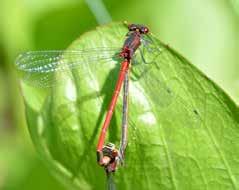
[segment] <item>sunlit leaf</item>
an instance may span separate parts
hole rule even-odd
[[[152,35],[148,35],[144,40],[146,47],[142,47],[137,53],[131,69],[129,113],[129,137],[125,165],[117,170],[114,177],[117,188],[122,190],[139,189],[161,190],[172,189],[239,189],[239,111],[235,104],[220,88],[180,55]],[[55,78],[65,78],[60,85],[56,85],[51,88],[38,89],[22,82],[22,90],[25,102],[27,119],[30,133],[35,146],[49,168],[62,182],[75,189],[104,189],[106,185],[105,172],[96,164],[96,145],[100,130],[114,87],[120,63],[116,58],[107,62],[103,60],[93,63],[84,62],[83,66],[66,73],[56,73]],[[84,35],[70,46],[69,50],[84,49],[102,47],[121,47],[127,30],[123,24],[114,23],[99,28]],[[108,140],[119,146],[120,139],[122,97],[120,97],[109,131]]]

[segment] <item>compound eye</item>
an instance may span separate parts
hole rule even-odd
[[[141,33],[146,34],[150,31],[149,30],[147,27],[142,27],[141,29]]]

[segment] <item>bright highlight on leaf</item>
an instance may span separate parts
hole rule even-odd
[[[143,47],[137,52],[131,70],[129,113],[129,137],[125,165],[116,172],[114,178],[116,182],[117,189],[162,189],[211,189],[239,189],[239,111],[235,104],[222,90],[199,71],[184,58],[169,47],[165,45],[152,35],[145,37],[144,41],[148,46]],[[74,189],[105,189],[105,175],[101,168],[97,165],[95,151],[97,140],[107,107],[113,91],[119,69],[118,47],[121,47],[127,30],[123,24],[114,23],[109,25],[98,28],[94,31],[87,33],[73,43],[68,50],[72,52],[76,50],[92,49],[92,56],[99,46],[110,50],[113,46],[115,51],[105,51],[100,60],[94,56],[90,59],[84,60],[76,54],[69,59],[67,54],[57,58],[56,65],[61,61],[66,63],[50,73],[41,81],[43,73],[32,75],[27,78],[29,72],[35,72],[27,66],[19,66],[23,75],[22,89],[26,108],[26,115],[31,136],[38,151],[52,172],[66,184]],[[122,96],[117,105],[109,131],[108,140],[116,144],[120,144]],[[61,71],[63,66],[67,66],[72,65],[71,69]],[[76,63],[83,60],[85,62],[80,66],[74,67]],[[48,84],[49,88],[38,88],[42,85]],[[46,69],[55,66],[48,65]]]

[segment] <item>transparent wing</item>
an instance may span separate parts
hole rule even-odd
[[[129,128],[133,129],[133,133],[129,133],[129,143],[137,139],[142,139],[146,136],[141,134],[147,133],[148,125],[153,130],[164,124],[167,126],[168,122],[174,122],[175,126],[181,126],[196,129],[201,126],[203,114],[201,108],[194,102],[194,98],[190,90],[186,89],[187,84],[179,79],[190,75],[190,68],[185,67],[179,57],[168,49],[168,46],[164,45],[160,46],[149,38],[145,38],[148,40],[147,44],[143,45],[136,54],[133,60],[130,72],[129,91]],[[106,78],[106,80],[97,80],[100,88],[90,88],[86,91],[81,89],[81,94],[75,102],[61,104],[56,108],[59,113],[69,113],[64,115],[64,117],[60,114],[58,120],[61,125],[65,125],[70,118],[75,114],[79,114],[79,118],[84,118],[84,113],[88,118],[88,115],[92,114],[92,109],[87,106],[83,109],[81,104],[87,104],[92,100],[98,102],[100,106],[96,116],[90,118],[96,118],[96,120],[92,119],[93,124],[94,122],[93,128],[97,130],[104,118],[104,114],[109,104],[116,81],[118,71],[114,74],[110,76],[113,78]],[[122,114],[122,110],[123,102],[121,97],[116,106],[115,114],[120,117]],[[72,106],[77,109],[81,109],[80,113],[75,112],[65,111],[66,110],[71,110]],[[89,137],[89,142],[97,138],[96,133],[92,132],[92,137]],[[100,78],[97,72],[92,78],[92,80]],[[176,62],[178,62],[178,68],[174,69],[175,65],[172,66],[172,62]],[[141,150],[141,146],[137,146],[139,153]],[[82,84],[92,81],[88,79]],[[115,134],[120,133],[117,130]],[[165,121],[169,118],[169,121]],[[181,122],[179,124],[175,122]],[[145,128],[146,130],[142,132]]]
[[[185,125],[189,125],[196,126],[201,123],[201,119],[200,110],[197,110],[196,106],[192,98],[187,98],[190,93],[188,89],[184,89],[189,85],[185,85],[180,79],[186,77],[185,72],[190,72],[190,68],[184,68],[183,61],[179,60],[182,59],[166,45],[156,42],[154,37],[150,35],[145,35],[142,40],[142,44],[136,53],[133,59],[131,73],[130,77],[132,81],[130,82],[135,89],[136,93],[130,91],[130,95],[132,95],[132,100],[143,97],[157,103],[156,110],[153,111],[160,112],[166,109],[173,104],[177,104],[180,105],[183,114],[179,117],[185,120]],[[38,87],[49,87],[59,83],[65,79],[64,77],[72,77],[72,71],[80,68],[79,70],[84,71],[83,67],[87,67],[92,70],[95,68],[97,70],[101,69],[104,63],[112,62],[112,64],[119,63],[118,58],[118,53],[121,48],[96,48],[98,49],[69,51],[41,51],[24,53],[19,56],[16,63],[18,70],[23,73],[23,78],[26,82]],[[114,86],[108,84],[116,81],[114,80],[107,80],[104,86]],[[179,63],[177,68],[175,70],[175,63],[172,67],[172,62],[176,62],[175,61]],[[88,63],[94,66],[92,67],[88,67]],[[111,76],[113,77],[117,77],[116,73]],[[81,72],[81,77],[85,74]],[[100,93],[104,93],[103,89]],[[117,105],[121,107],[121,103]],[[130,114],[133,116],[134,112]]]
[[[189,75],[190,77],[191,67],[183,63],[188,62],[168,46],[158,41],[153,35],[149,34],[150,35],[145,35],[142,39],[142,44],[140,47],[139,51],[134,58],[135,66],[132,66],[131,78],[137,89],[143,96],[148,97],[148,99],[156,103],[156,109],[154,111],[159,113],[166,109],[171,110],[174,106],[182,110],[174,117],[181,118],[181,122],[186,126],[190,126],[193,127],[200,126],[202,122],[202,117],[201,112],[194,100],[196,95],[194,95],[192,90],[188,89],[192,86],[197,86],[197,88],[200,88],[200,84],[194,83],[187,79]]]
[[[39,87],[50,87],[55,85],[64,80],[64,77],[72,77],[71,73],[73,69],[77,69],[84,66],[84,63],[89,64],[93,63],[95,64],[100,63],[102,64],[106,62],[111,61],[115,59],[119,59],[118,53],[121,48],[96,48],[98,49],[76,50],[65,50],[67,51],[62,50],[48,51],[32,51],[23,53],[18,56],[16,61],[16,65],[17,69],[21,74],[22,79],[27,83],[34,86]]]

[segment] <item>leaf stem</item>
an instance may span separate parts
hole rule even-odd
[[[112,21],[112,19],[102,0],[85,0],[86,4],[87,4],[91,11],[94,15],[96,19],[99,24],[104,24]]]

